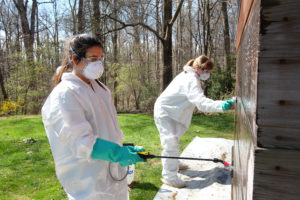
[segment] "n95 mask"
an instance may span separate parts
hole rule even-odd
[[[206,80],[210,77],[210,73],[202,73],[200,76],[201,81],[202,80]]]
[[[78,71],[83,73],[84,76],[88,79],[96,79],[100,77],[103,73],[104,69],[102,62],[100,60],[92,62],[87,62],[83,59],[81,59],[82,61],[86,63],[86,65],[83,70],[73,69],[74,71]]]
[[[101,61],[93,61],[95,62],[90,62],[86,64],[85,68],[83,70],[83,75],[88,79],[96,79],[100,77],[103,73],[104,69],[103,65]]]

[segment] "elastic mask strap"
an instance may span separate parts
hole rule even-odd
[[[77,69],[73,69],[73,71],[82,72],[82,74],[86,66],[88,65],[88,62],[87,62],[82,58],[70,47],[70,48],[73,53],[74,54],[87,65],[84,67],[84,69],[81,70]]]
[[[74,69],[72,70],[75,71],[83,73],[84,70]]]

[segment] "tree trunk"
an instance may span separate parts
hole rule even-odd
[[[17,16],[16,18],[16,34],[15,49],[14,48],[13,52],[17,52],[17,53],[21,51],[20,37],[21,37],[19,22]]]
[[[156,44],[155,61],[156,71],[155,76],[156,74],[156,80],[159,80],[160,74],[160,69],[159,65],[160,61],[160,42],[158,38],[156,36]],[[156,18],[156,30],[159,35],[160,32],[160,28],[159,11],[159,0],[156,0],[156,12],[155,10]]]
[[[76,8],[77,0],[74,0],[74,5],[72,5],[70,0],[69,1],[69,5],[71,9],[72,18],[73,26],[72,28],[73,34],[74,35],[78,34],[77,33],[77,28],[76,13]]]
[[[102,34],[102,30],[101,27],[105,27],[105,25],[103,24],[100,25],[100,13],[101,15],[100,8],[100,0],[93,0],[92,3],[93,7],[92,24],[92,29],[93,35],[97,37],[102,42],[103,47],[105,48],[104,42],[105,42],[101,35]],[[108,70],[105,69],[103,74],[100,78],[100,81],[106,84],[106,79],[107,79],[106,75],[106,71]],[[104,67],[106,67],[105,60],[103,61]],[[103,51],[105,50],[104,48]]]
[[[55,24],[55,31],[54,35],[55,47],[54,45],[55,51],[55,67],[58,67],[60,65],[59,62],[59,38],[58,40],[59,36],[58,26],[57,13],[57,2],[58,1],[54,0],[54,8]]]
[[[223,23],[224,29],[223,28],[224,40],[224,44],[225,56],[224,54],[225,62],[225,73],[226,71],[225,78],[226,78],[225,82],[225,86],[227,90],[227,91],[231,91],[233,86],[232,83],[231,71],[230,54],[230,42],[229,27],[227,9],[227,1],[222,1],[222,7],[221,7],[223,19]]]
[[[14,3],[18,11],[20,17],[24,42],[27,58],[32,59],[33,57],[33,48],[34,40],[35,24],[36,14],[35,14],[37,7],[37,2],[36,0],[32,0],[31,16],[30,21],[31,26],[29,26],[29,22],[27,16],[27,3],[25,6],[23,0],[14,0]]]
[[[180,12],[179,21],[179,31],[180,35],[179,42],[179,61],[180,65],[178,67],[178,71],[181,71],[184,64],[184,62],[183,64],[185,57],[184,59],[183,52],[183,27],[184,29],[183,24],[184,24],[183,20],[184,20],[181,13]]]
[[[207,3],[207,31],[208,45],[207,45],[209,49],[208,56],[211,57],[212,51],[213,41],[212,43],[211,28],[211,12],[212,8],[211,7],[210,8],[211,4],[209,0]]]
[[[100,0],[94,0],[92,1],[93,5],[93,12],[92,29],[93,33],[96,37],[102,41],[101,35],[100,20],[100,8],[99,6]]]
[[[3,99],[6,100],[8,99],[8,95],[5,89],[3,75],[2,74],[2,70],[0,70],[0,82],[2,94],[3,95]]]
[[[202,0],[200,1],[201,9],[201,23],[203,28],[202,35],[203,39],[202,37],[203,43],[202,41],[203,47],[203,53],[209,57],[209,47],[211,42],[210,27],[210,0]],[[205,95],[207,95],[207,85],[206,80],[203,85],[203,90]]]
[[[80,34],[85,32],[85,28],[84,23],[85,25],[85,19],[83,11],[84,3],[83,5],[83,0],[79,0],[78,15],[77,14],[78,28],[78,33]]]
[[[18,11],[21,22],[22,32],[24,43],[26,54],[26,65],[29,69],[29,79],[28,81],[29,83],[27,87],[24,100],[26,106],[27,100],[28,102],[27,96],[27,92],[31,91],[29,90],[34,90],[36,86],[36,77],[34,68],[35,66],[33,55],[34,34],[35,30],[35,24],[36,14],[35,14],[37,7],[37,2],[36,0],[32,0],[32,6],[31,10],[30,25],[32,26],[29,26],[29,22],[27,16],[27,2],[24,6],[24,4],[23,0],[13,0],[14,3]],[[27,108],[25,106],[24,110],[24,114],[28,113],[27,112]]]
[[[40,46],[40,40],[39,31],[39,27],[38,12],[38,6],[36,9],[36,17],[35,15],[36,19],[36,42],[37,46]],[[39,55],[37,56],[38,58],[39,60]]]
[[[176,36],[175,42],[175,46],[174,53],[175,51],[174,59],[174,63],[175,67],[174,70],[174,74],[177,74],[179,66],[179,40],[180,42],[179,37],[180,37],[179,34],[180,30],[179,32],[180,25],[179,27],[180,20],[177,20],[176,23],[176,33],[175,38]]]
[[[230,41],[229,30],[229,26],[227,10],[227,1],[223,0],[225,1],[222,1],[222,10],[223,22],[224,30],[223,28],[224,38],[224,43],[225,51],[225,55],[228,56],[230,55]]]
[[[193,46],[192,37],[193,39],[192,33],[193,29],[192,28],[193,25],[192,20],[192,0],[189,0],[188,3],[188,11],[189,27],[190,31],[189,32],[189,57],[192,58],[193,58]]]
[[[8,98],[8,95],[5,88],[4,81],[4,77],[2,73],[2,66],[0,69],[0,85],[4,101],[5,100],[9,99]],[[3,51],[1,47],[0,52],[0,60],[4,61],[3,57],[4,57]]]
[[[117,80],[118,66],[118,32],[115,31],[113,34],[112,38],[113,48],[113,71],[114,69],[113,74],[114,82],[113,80],[114,90],[114,104],[117,110],[118,99],[116,91],[118,84]],[[117,10],[118,0],[114,0],[114,5],[113,9],[114,17],[117,17]],[[118,28],[117,27],[117,23],[118,22],[114,21],[114,29]]]
[[[198,34],[199,40],[198,38],[199,43],[198,48],[199,48],[198,50],[198,54],[196,56],[202,55],[202,49],[203,51],[202,45],[203,47],[201,37],[201,19],[200,21],[201,14],[200,9],[201,11],[201,5],[200,1],[202,0],[198,0],[197,3],[198,7],[197,18],[197,26]]]
[[[172,0],[163,0],[163,19],[162,30],[162,34],[164,37],[164,41],[162,42],[163,50],[162,57],[163,63],[161,79],[161,92],[165,89],[172,80],[173,75],[172,70],[172,25],[169,24],[172,18]]]

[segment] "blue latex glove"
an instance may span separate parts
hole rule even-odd
[[[224,111],[226,111],[230,109],[234,104],[234,100],[233,99],[229,99],[229,100],[224,101],[222,105],[223,112]]]
[[[140,162],[144,162],[144,160],[136,153],[141,151],[145,151],[145,149],[141,149],[137,147],[133,146],[122,146],[122,147],[115,143],[105,140],[98,138],[97,138],[96,142],[93,147],[93,152],[92,150],[91,157],[93,159],[100,159],[112,162],[119,162],[122,167],[123,167]]]

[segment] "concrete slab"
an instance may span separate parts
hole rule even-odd
[[[225,168],[223,164],[204,161],[180,160],[184,163],[189,165],[188,169],[179,172],[179,177],[183,179],[187,183],[187,187],[180,189],[171,187],[163,184],[153,200],[225,200],[231,200],[231,170]],[[233,143],[234,141],[220,138],[205,138],[195,137],[191,143],[186,148],[181,155],[182,157],[215,158],[223,159],[230,163],[231,163],[231,154]]]

